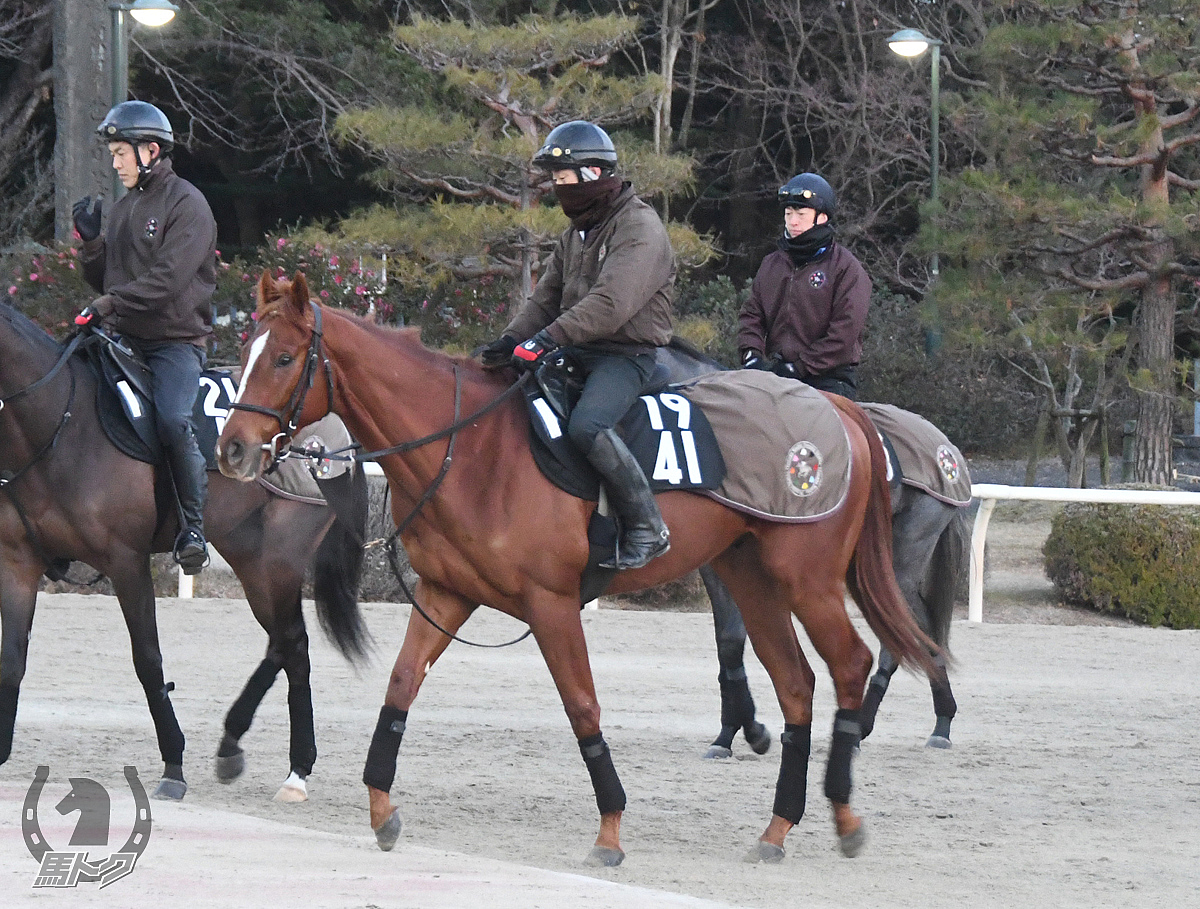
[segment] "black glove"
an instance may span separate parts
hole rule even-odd
[[[518,341],[513,336],[505,335],[486,344],[481,348],[480,355],[481,362],[484,367],[493,369],[507,366],[511,364],[513,353]]]
[[[87,196],[75,203],[72,210],[74,226],[81,238],[86,242],[96,239],[100,232],[103,197],[98,197],[91,211],[91,196]]]
[[[742,352],[742,368],[767,371],[771,371],[772,365],[761,352],[751,349],[747,349]]]
[[[795,364],[785,361],[777,354],[772,360],[769,368],[777,375],[784,378],[800,379],[801,377],[796,368]]]
[[[74,319],[76,325],[82,327],[88,326],[100,321],[100,314],[94,307],[89,305],[82,310]]]
[[[559,346],[545,330],[537,332],[533,337],[517,346],[512,352],[512,361],[513,365],[521,368],[534,369],[548,356],[554,352]]]

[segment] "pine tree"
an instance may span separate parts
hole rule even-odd
[[[464,278],[498,275],[517,280],[515,290],[522,298],[531,291],[539,257],[567,224],[560,210],[542,204],[552,187],[530,161],[551,127],[572,119],[592,120],[612,133],[621,159],[620,170],[642,196],[657,196],[689,184],[692,162],[686,157],[655,154],[649,143],[615,129],[648,118],[659,94],[654,75],[615,75],[604,70],[614,52],[635,39],[639,21],[618,15],[550,18],[532,16],[507,25],[481,23],[477,6],[474,21],[419,17],[395,29],[396,48],[439,78],[437,93],[421,105],[364,108],[341,116],[336,127],[342,137],[367,149],[380,161],[372,179],[396,198],[396,206],[379,206],[341,221],[337,229],[345,239],[379,243],[398,252],[398,278],[428,282],[438,276]],[[704,259],[708,246],[688,227],[669,225],[677,251],[685,261]]]
[[[940,304],[958,322],[985,302],[1014,329],[1015,342],[1040,354],[1039,382],[1053,389],[1048,363],[1064,370],[1063,391],[1086,380],[1102,391],[1112,378],[1106,371],[1129,337],[1135,364],[1129,377],[1138,403],[1133,480],[1158,484],[1171,482],[1171,437],[1177,389],[1174,355],[1174,314],[1192,277],[1200,275],[1196,207],[1200,168],[1195,149],[1200,140],[1200,59],[1195,54],[1200,2],[1069,3],[1058,0],[1026,0],[1005,5],[1003,20],[989,31],[979,62],[988,86],[969,96],[958,127],[976,132],[980,158],[946,182],[939,230],[926,232],[926,240],[944,254]],[[1061,395],[1050,404],[1063,410]]]

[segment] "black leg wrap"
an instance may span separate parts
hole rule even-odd
[[[747,681],[744,666],[728,673],[722,669],[718,677],[722,702],[721,719],[722,726],[730,726],[736,729],[754,722],[755,706]]]
[[[240,739],[250,727],[255,713],[282,667],[281,664],[269,659],[263,659],[244,687],[243,690],[226,715],[225,724],[225,732],[236,740]]]
[[[291,768],[305,778],[310,774],[317,755],[313,716],[312,695],[310,686],[293,686],[289,688],[288,699],[290,726],[290,742],[289,757]]]
[[[836,713],[825,781],[825,796],[832,801],[844,804],[849,804],[852,785],[851,780],[851,764],[855,749],[861,739],[861,730],[857,711],[844,709],[839,709]]]
[[[807,773],[811,749],[811,724],[785,724],[781,737],[782,751],[780,771],[776,786],[773,813],[795,825],[802,819],[806,806]]]
[[[860,712],[861,738],[864,739],[870,735],[873,729],[878,709],[887,690],[890,680],[888,676],[881,672],[877,672],[871,679],[866,692]]]
[[[931,684],[933,703],[936,716],[951,719],[955,717],[957,710],[956,701],[948,684],[943,685],[935,682]]]
[[[602,815],[617,811],[623,811],[626,806],[626,796],[613,765],[609,748],[601,732],[580,740],[578,743],[595,791],[598,809]]]
[[[11,754],[18,700],[19,690],[16,686],[8,685],[0,685],[0,765],[8,760]]]
[[[381,709],[375,730],[371,741],[363,774],[363,782],[367,785],[385,792],[389,792],[394,781],[398,751],[404,734],[407,716],[407,712],[385,705]]]
[[[168,694],[175,688],[174,682],[168,682],[160,688],[145,688],[149,709],[155,728],[161,756],[164,764],[182,766],[185,743],[184,735],[179,725]]]

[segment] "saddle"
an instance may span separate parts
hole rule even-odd
[[[584,383],[583,373],[567,348],[545,361],[535,374],[535,381],[525,394],[532,432],[531,450],[538,467],[549,480],[572,496],[599,503],[588,526],[589,560],[581,580],[581,606],[604,593],[617,570],[598,566],[613,555],[617,539],[617,525],[609,509],[599,473],[571,442],[564,431],[573,408],[578,402]],[[725,464],[715,436],[705,416],[669,386],[668,370],[658,367],[641,396],[618,425],[618,431],[638,461],[655,493],[673,489],[716,490],[725,477]]]

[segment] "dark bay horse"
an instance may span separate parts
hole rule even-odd
[[[604,737],[580,614],[581,576],[588,559],[587,523],[597,504],[572,497],[546,480],[531,456],[529,421],[520,397],[506,394],[513,377],[423,347],[416,331],[385,328],[311,301],[304,277],[277,282],[267,273],[261,278],[257,328],[247,347],[239,411],[229,418],[218,444],[218,464],[227,475],[250,482],[266,468],[286,427],[309,424],[332,409],[379,462],[388,480],[403,546],[419,579],[404,641],[394,666],[364,768],[372,826],[381,849],[393,848],[402,827],[389,795],[408,712],[431,667],[480,603],[527,622],[555,682],[595,790],[601,825],[589,863],[615,865],[623,859],[619,833],[625,797]],[[612,592],[642,589],[680,576],[709,562],[740,604],[751,643],[772,679],[787,723],[772,818],[747,858],[771,862],[783,859],[785,836],[804,814],[815,676],[802,660],[793,618],[798,619],[832,675],[838,705],[824,786],[843,853],[857,855],[865,840],[865,827],[850,807],[850,763],[858,738],[857,716],[873,659],[847,615],[844,597],[849,589],[870,626],[901,664],[934,671],[928,643],[905,605],[891,568],[890,504],[883,447],[863,410],[838,398],[837,415],[849,439],[850,477],[843,501],[824,518],[800,524],[766,521],[694,493],[667,492],[657,498],[673,539],[670,551],[643,568],[617,574]]]
[[[934,657],[937,669],[929,678],[935,716],[935,726],[926,743],[931,748],[951,748],[950,727],[957,710],[943,655],[947,646],[956,593],[968,569],[970,531],[967,507],[941,500],[916,485],[904,484],[892,500],[893,561],[897,581],[920,627],[939,648]],[[699,572],[712,604],[719,668],[718,680],[721,691],[721,729],[704,756],[710,759],[731,757],[734,736],[740,729],[754,752],[766,753],[772,736],[757,719],[754,702],[748,686],[743,658],[746,631],[736,604],[713,570],[705,565]],[[873,730],[879,707],[898,664],[885,647],[880,651],[878,670],[872,675],[860,713],[863,739]]]
[[[134,668],[146,696],[165,768],[156,798],[181,799],[186,791],[182,767],[185,740],[168,695],[175,684],[164,679],[149,558],[151,552],[170,552],[176,530],[173,510],[161,523],[155,504],[153,466],[123,455],[108,439],[96,414],[96,379],[79,357],[62,360],[63,349],[5,299],[0,305],[0,764],[10,758],[20,685],[24,676],[39,580],[46,571],[75,559],[110,577],[131,639]],[[301,801],[316,753],[309,674],[308,637],[300,603],[306,567],[314,563],[314,586],[320,621],[335,644],[350,658],[362,654],[367,638],[356,603],[364,526],[340,522],[329,507],[283,499],[260,486],[239,484],[212,472],[205,518],[209,539],[237,574],[256,618],[269,635],[266,656],[227,715],[224,738],[218,749],[218,775],[226,780],[240,773],[242,758],[238,741],[249,727],[256,708],[282,668],[289,679],[290,775],[276,798]],[[216,646],[221,630],[205,629]]]

